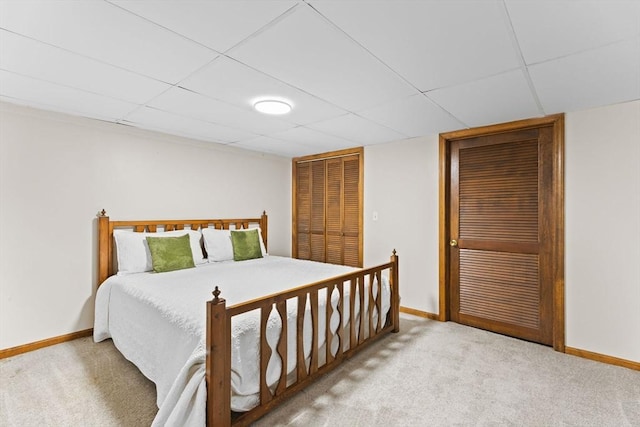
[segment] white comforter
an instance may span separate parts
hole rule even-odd
[[[190,269],[164,273],[143,273],[111,277],[100,286],[97,293],[94,332],[94,340],[98,342],[110,338],[123,355],[137,366],[141,372],[156,384],[159,411],[153,425],[205,426],[206,391],[205,380],[205,328],[206,318],[205,301],[212,299],[211,291],[218,285],[228,306],[323,279],[354,271],[354,268],[272,256],[263,258],[249,261],[212,263]],[[234,317],[232,324],[232,410],[248,411],[258,403],[259,350],[258,345],[259,317],[257,311]],[[294,300],[287,304],[289,361],[295,361],[296,306]],[[268,323],[267,337],[270,345],[274,346],[280,333],[281,321],[273,314]],[[280,363],[272,359],[267,374],[267,383],[274,384],[280,376]],[[306,317],[304,331],[306,358],[309,354],[311,343],[310,318]],[[382,296],[382,320],[389,308],[389,290],[385,280]],[[324,317],[319,315],[319,347],[324,345]],[[329,327],[335,332],[338,322],[335,312]],[[319,297],[320,308],[324,306],[327,296],[320,292]],[[348,304],[345,304],[344,323],[349,321]],[[336,305],[338,296],[336,291],[332,296],[332,305]],[[296,366],[289,364],[290,373]],[[333,350],[339,344],[334,339]],[[355,311],[357,316],[360,308],[356,306]],[[365,297],[365,310],[369,303]]]

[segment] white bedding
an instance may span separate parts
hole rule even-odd
[[[156,384],[159,411],[153,425],[205,426],[206,392],[204,366],[206,352],[204,347],[206,317],[205,302],[212,299],[211,291],[218,285],[227,306],[353,271],[355,268],[272,256],[263,258],[249,261],[210,263],[195,268],[164,273],[142,273],[124,276],[112,276],[99,287],[96,298],[94,338],[97,342],[110,338],[123,355],[137,366],[141,372]],[[246,412],[258,403],[259,350],[258,345],[259,316],[257,311],[234,317],[232,324],[232,410]],[[289,361],[295,361],[296,307],[295,300],[287,303]],[[272,313],[268,323],[267,338],[272,347],[276,343],[280,333],[280,319]],[[274,384],[280,376],[281,364],[272,358],[267,374],[267,383]],[[305,358],[309,355],[311,344],[310,317],[305,316],[304,340]],[[386,318],[389,307],[389,285],[384,279],[382,297],[382,319]],[[319,346],[323,347],[325,333],[324,316],[319,316]],[[319,292],[319,306],[324,307],[327,292]],[[334,332],[339,322],[335,312],[330,327]],[[349,321],[348,304],[344,304],[344,324]],[[339,297],[336,291],[331,298],[334,308]],[[292,372],[296,366],[290,363],[288,371]],[[337,340],[333,341],[332,349],[337,348]],[[358,318],[359,308],[356,303],[355,312]],[[349,287],[345,286],[345,299]],[[365,311],[369,299],[365,298]]]

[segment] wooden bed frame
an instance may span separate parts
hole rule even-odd
[[[394,249],[389,263],[320,281],[232,306],[227,307],[217,286],[213,292],[214,299],[206,303],[207,318],[206,341],[207,426],[247,425],[261,417],[284,400],[308,385],[320,376],[328,372],[366,346],[390,332],[399,332],[399,298],[398,257]],[[231,323],[233,317],[254,310],[261,310],[260,347],[260,382],[259,405],[248,412],[236,413],[231,412]],[[265,248],[267,244],[267,216],[264,212],[260,218],[230,219],[111,221],[104,210],[98,215],[98,285],[115,273],[113,241],[113,230],[119,228],[130,229],[137,232],[150,232],[205,228],[228,229],[232,227],[239,229],[257,225],[261,227]],[[276,350],[283,363],[280,380],[272,391],[266,383],[266,371],[272,352],[266,338],[267,320],[273,310],[280,316],[282,330]],[[326,310],[318,311],[318,293],[335,292],[337,288],[340,296],[336,309],[340,322],[335,334],[326,326],[324,364],[320,365],[320,350],[318,346],[318,318],[323,315],[327,326],[334,310],[331,304],[326,304]],[[298,314],[297,318],[296,361],[287,361],[287,301],[297,299]],[[383,322],[379,315],[374,323],[374,308],[380,314],[382,302],[381,293],[382,273],[387,270],[391,289],[390,311]],[[312,342],[310,361],[304,359],[302,334],[305,308],[308,302],[311,308]],[[360,312],[359,321],[352,317],[347,326],[343,324],[343,306],[345,286],[349,287],[349,313],[354,313],[355,302],[359,299]],[[296,363],[295,378],[287,378],[287,368]],[[338,349],[335,355],[331,353],[331,342],[338,339]],[[365,297],[368,299],[368,309],[364,310]],[[377,287],[377,295],[373,295],[373,287]],[[365,291],[365,281],[369,282]]]

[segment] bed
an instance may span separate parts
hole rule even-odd
[[[103,210],[98,219],[98,284],[94,338],[98,342],[110,338],[119,351],[156,384],[159,411],[153,425],[210,426],[246,425],[262,416],[278,404],[380,337],[399,329],[398,257],[394,250],[389,263],[362,269],[273,256],[267,253],[268,221],[266,213],[256,218],[146,221],[111,221]],[[122,241],[122,234],[140,240],[145,236],[179,236],[191,243],[194,267],[158,273],[151,271],[126,271],[127,265],[122,259],[129,254],[119,242],[117,255],[114,240]],[[230,232],[251,231],[261,236],[259,252],[261,256],[240,261],[218,256],[219,250],[208,237]]]

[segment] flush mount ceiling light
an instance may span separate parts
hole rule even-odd
[[[258,111],[262,113],[274,115],[281,115],[289,113],[292,110],[292,106],[288,103],[280,100],[262,100],[254,103],[254,108]]]

